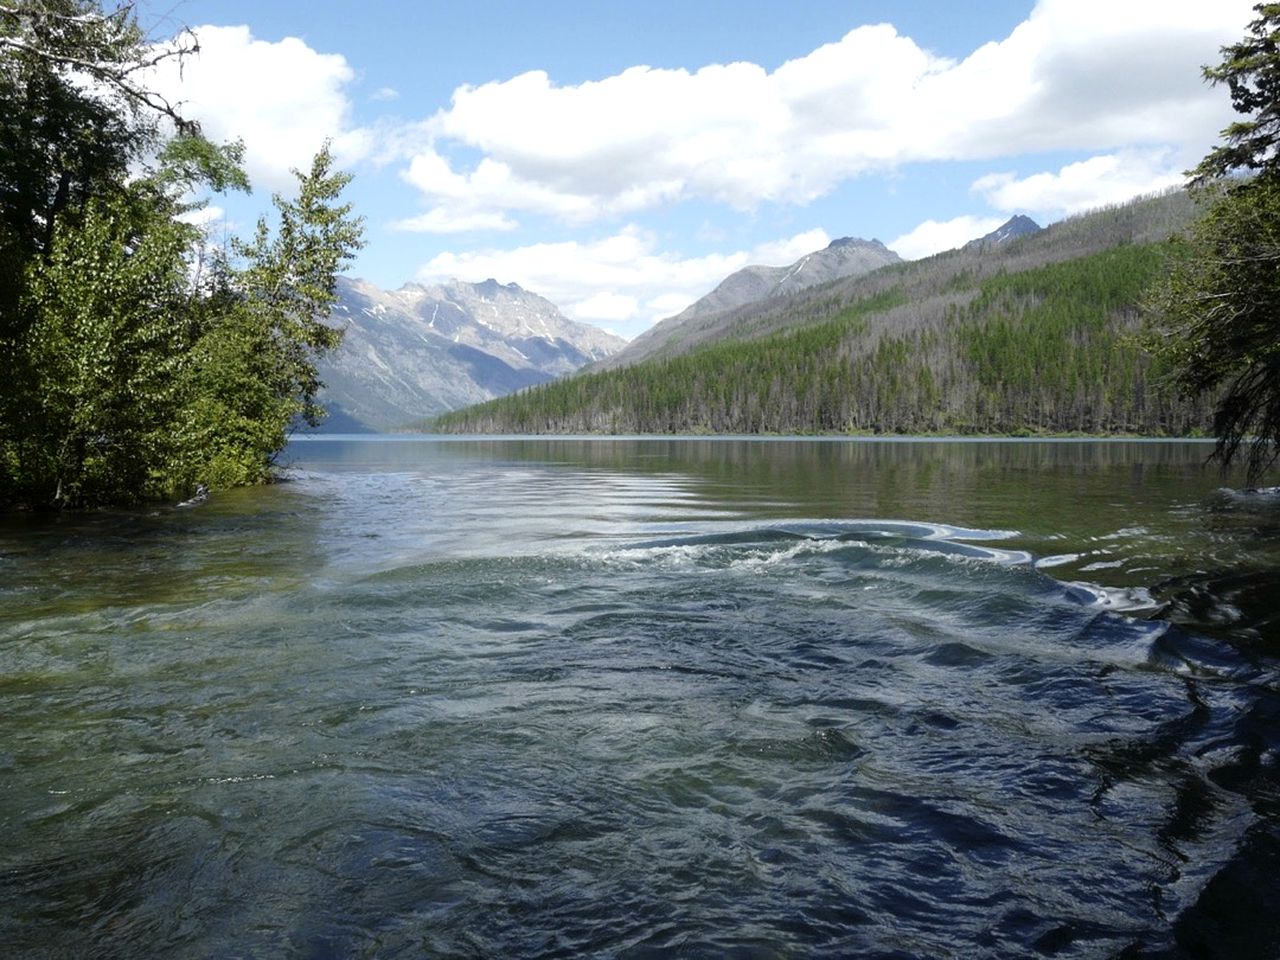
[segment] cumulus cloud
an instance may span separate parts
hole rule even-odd
[[[578,302],[575,306],[576,315],[580,318],[587,317],[596,322],[615,322],[631,320],[637,313],[639,308],[637,300],[631,296],[605,291]]]
[[[188,210],[178,215],[177,219],[182,222],[205,228],[224,219],[225,211],[222,207],[214,205],[205,205]]]
[[[679,184],[656,182],[633,188],[623,188],[609,195],[595,195],[581,185],[556,186],[516,173],[509,163],[483,158],[472,171],[460,174],[454,171],[447,160],[431,147],[413,157],[402,178],[437,203],[424,215],[407,219],[397,225],[402,229],[426,232],[455,232],[454,223],[479,224],[492,217],[494,223],[511,224],[506,211],[517,210],[549,215],[568,223],[586,223],[604,214],[623,214],[655,205],[665,199],[674,199],[679,192]]]
[[[990,233],[1003,223],[1003,219],[965,215],[945,221],[926,220],[911,231],[890,242],[887,246],[906,260],[914,260],[961,246],[969,241]]]
[[[194,29],[201,51],[180,65],[173,59],[162,63],[147,82],[171,101],[180,103],[183,114],[199,121],[206,135],[216,141],[242,139],[246,146],[246,168],[254,183],[273,189],[287,189],[295,182],[289,170],[309,168],[311,158],[326,139],[331,140],[338,163],[346,167],[369,154],[373,147],[373,134],[352,124],[351,103],[345,91],[356,74],[342,55],[319,53],[294,36],[273,43],[255,38],[247,26],[202,26]]]
[[[532,244],[507,250],[493,249],[441,253],[417,271],[419,281],[436,282],[454,278],[476,282],[491,277],[514,282],[553,301],[571,318],[608,326],[629,337],[658,320],[674,314],[714,288],[727,275],[750,264],[784,265],[830,242],[824,230],[812,230],[747,250],[689,258],[661,249],[655,234],[633,225],[598,240]]]
[[[1130,151],[1095,156],[1086,160],[1066,165],[1056,172],[1042,172],[1021,179],[1010,173],[994,173],[980,178],[972,184],[973,191],[982,195],[992,208],[1007,211],[1032,211],[1048,217],[1073,214],[1109,204],[1122,202],[1140,194],[1156,192],[1182,183],[1185,178],[1170,149]]]
[[[1202,84],[1196,66],[1216,59],[1220,45],[1238,38],[1250,15],[1250,0],[1126,0],[1043,0],[1006,39],[986,44],[961,61],[937,57],[886,24],[864,26],[771,72],[751,62],[709,65],[695,71],[637,66],[598,81],[561,86],[542,70],[455,91],[450,105],[424,125],[431,144],[418,152],[405,175],[439,217],[422,228],[485,212],[530,212],[576,224],[693,198],[713,200],[744,211],[766,202],[804,204],[826,193],[843,180],[913,161],[992,158],[1048,150],[1116,150],[1211,142],[1230,115],[1224,96]],[[482,155],[473,165],[452,160],[457,147]]]
[[[392,222],[391,227],[396,230],[443,234],[496,231],[505,232],[516,229],[520,224],[499,211],[469,210],[453,210],[441,207],[437,207],[421,215]]]

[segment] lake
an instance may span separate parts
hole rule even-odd
[[[202,506],[0,520],[0,940],[14,957],[350,957],[1276,957],[1280,939],[1280,495],[1203,465],[1211,446],[1187,442],[993,442],[868,440],[316,438],[291,443],[287,483],[215,494]]]

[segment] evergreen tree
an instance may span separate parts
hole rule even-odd
[[[1215,454],[1225,465],[1247,444],[1249,480],[1254,483],[1280,453],[1280,154],[1280,2],[1256,5],[1257,15],[1242,42],[1223,48],[1223,63],[1205,70],[1207,80],[1227,85],[1236,111],[1248,117],[1223,131],[1224,143],[1212,150],[1193,173],[1206,194],[1207,212],[1182,245],[1169,280],[1154,299],[1166,337],[1158,349],[1178,367],[1178,381],[1190,394],[1218,394],[1213,427],[1219,439]]]

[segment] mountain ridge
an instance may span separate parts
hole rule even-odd
[[[1197,210],[1187,191],[1175,190],[1077,216],[997,244],[961,248],[810,288],[798,295],[755,302],[717,316],[715,338],[675,344],[637,363],[589,372],[441,417],[430,426],[444,432],[583,433],[956,433],[960,434],[1117,433],[1182,436],[1210,429],[1210,403],[1183,400],[1162,390],[1163,376],[1136,336],[1142,291],[1165,270],[1168,238],[1190,224]]]
[[[784,266],[749,265],[727,276],[712,290],[679,313],[660,321],[634,339],[622,350],[583,369],[590,371],[609,369],[640,361],[663,352],[674,342],[695,342],[713,335],[717,327],[716,319],[752,303],[789,296],[814,286],[840,279],[862,275],[887,264],[901,262],[901,258],[878,240],[843,237],[832,241],[824,248],[811,252]]]
[[[503,284],[491,278],[474,284],[454,279],[439,284],[408,283],[391,292],[358,278],[340,277],[331,323],[345,327],[344,343],[317,365],[324,384],[319,401],[335,412],[328,430],[393,430],[415,420],[551,380],[620,349],[626,341],[595,327],[567,319],[552,302],[515,284]]]

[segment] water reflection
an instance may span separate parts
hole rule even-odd
[[[728,439],[422,439],[356,442],[313,440],[296,443],[290,452],[300,466],[315,465],[330,469],[431,469],[457,462],[518,463],[635,474],[676,474],[698,480],[701,494],[773,515],[911,517],[930,516],[942,521],[977,526],[1032,527],[1024,521],[1043,518],[1042,529],[1066,533],[1090,523],[1095,506],[1114,516],[1130,516],[1149,504],[1162,506],[1242,481],[1235,473],[1224,477],[1204,463],[1212,445],[1198,442],[949,441]]]

